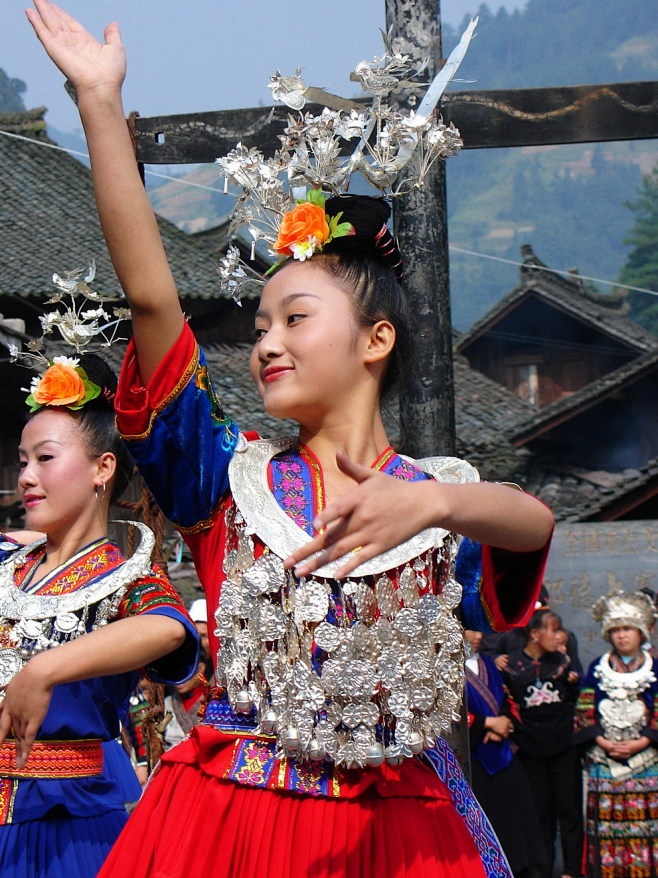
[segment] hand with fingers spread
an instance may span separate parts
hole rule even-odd
[[[314,539],[297,549],[285,562],[286,567],[294,567],[299,576],[307,575],[327,563],[352,553],[337,573],[337,578],[343,578],[365,561],[403,542],[427,527],[428,508],[422,499],[422,487],[430,482],[410,483],[376,471],[351,461],[344,452],[337,452],[336,459],[340,470],[357,482],[356,487],[330,503],[315,517],[314,526],[319,533]]]
[[[118,25],[114,23],[108,24],[104,33],[104,43],[100,43],[73,18],[61,8],[47,0],[34,0],[35,9],[27,9],[26,14],[38,38],[53,61],[61,71],[75,86],[79,95],[83,91],[107,88],[113,90],[120,89],[126,73],[126,59]]]

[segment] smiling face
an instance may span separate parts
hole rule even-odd
[[[268,414],[282,418],[291,418],[305,424],[321,423],[333,411],[343,409],[362,383],[371,383],[373,378],[366,365],[368,344],[371,329],[357,327],[349,294],[321,268],[310,263],[290,263],[277,272],[264,289],[255,324],[256,340],[251,358],[251,371]]]
[[[23,430],[19,452],[19,463],[18,491],[26,510],[26,524],[31,529],[51,534],[63,533],[76,522],[96,513],[95,486],[98,482],[98,458],[91,458],[86,438],[77,421],[68,412],[46,408],[31,418]]]
[[[643,641],[643,636],[637,628],[630,626],[618,626],[609,630],[609,634],[610,642],[618,653],[622,656],[633,656],[638,655]]]

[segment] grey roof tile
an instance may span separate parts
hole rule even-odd
[[[96,289],[104,294],[119,295],[120,288],[110,262],[95,210],[90,171],[66,152],[52,148],[53,142],[47,136],[43,120],[43,108],[25,113],[0,114],[0,129],[18,134],[27,140],[0,135],[0,188],[3,204],[0,214],[0,233],[2,241],[2,256],[0,260],[0,295],[16,295],[22,297],[44,297],[52,293],[51,275],[53,271],[61,272],[86,265],[92,257],[98,262]],[[188,299],[211,298],[220,296],[213,255],[167,220],[159,219],[159,227],[180,293]]]

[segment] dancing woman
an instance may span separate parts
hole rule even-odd
[[[519,624],[535,602],[552,527],[552,515],[537,500],[509,487],[480,483],[468,463],[450,458],[413,463],[391,449],[381,418],[379,401],[406,363],[413,331],[400,283],[400,255],[385,224],[390,210],[381,198],[327,197],[317,188],[278,216],[277,251],[288,257],[265,285],[256,319],[251,372],[269,414],[298,421],[299,436],[267,441],[242,432],[223,410],[213,390],[202,352],[185,322],[153,214],[137,173],[120,97],[126,62],[117,25],[107,26],[103,45],[47,0],[37,0],[29,18],[48,53],[75,86],[90,151],[99,213],[114,264],[132,308],[134,333],[116,397],[120,429],[162,509],[186,537],[208,600],[218,685],[190,738],[167,753],[106,865],[103,875],[332,876],[509,876],[504,857],[446,745],[438,738],[458,714],[463,678],[463,635],[453,613],[461,598],[452,568],[461,532],[487,545],[470,601],[479,623],[487,614],[502,626]],[[261,194],[278,191],[271,175]],[[257,174],[272,168],[265,161],[251,168]]]
[[[30,396],[37,410],[23,429],[19,454],[18,492],[25,506],[27,527],[46,536],[26,546],[7,535],[0,541],[0,766],[0,874],[5,878],[93,878],[127,820],[122,787],[104,767],[104,744],[119,735],[119,713],[139,677],[135,669],[144,667],[154,680],[178,682],[196,670],[196,632],[166,576],[150,563],[154,535],[140,524],[141,542],[132,557],[126,559],[108,536],[108,513],[111,500],[123,492],[132,471],[132,463],[115,429],[111,397],[117,381],[102,360],[88,354],[82,366],[57,362],[45,373]],[[81,400],[90,390],[96,397],[80,406]]]

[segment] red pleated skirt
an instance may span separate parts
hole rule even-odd
[[[353,799],[320,797],[244,786],[207,775],[193,764],[165,763],[160,766],[100,872],[98,878],[194,878],[205,875],[214,878],[357,878],[485,878],[485,871],[472,838],[449,800],[440,798],[363,796]]]

